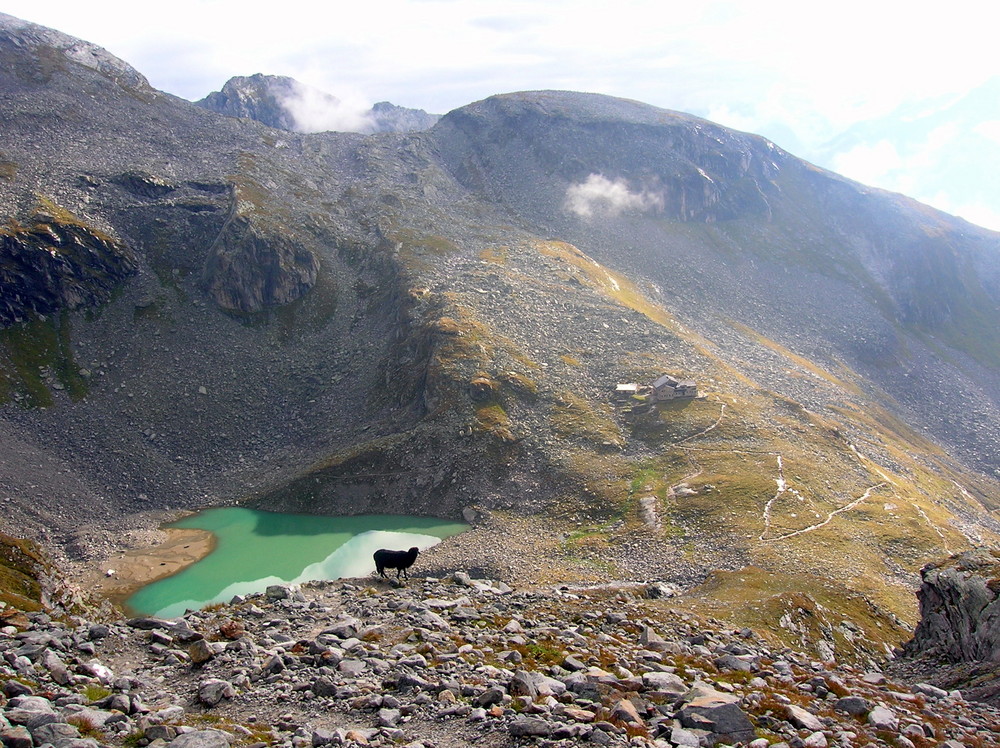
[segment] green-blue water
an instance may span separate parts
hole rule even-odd
[[[217,547],[205,558],[174,575],[145,586],[126,601],[126,606],[138,614],[173,617],[215,602],[227,602],[234,596],[264,591],[268,585],[367,575],[374,570],[372,555],[379,548],[406,549],[415,545],[422,550],[466,529],[467,525],[445,522],[439,519],[384,515],[337,517],[276,513],[235,507],[210,509],[175,522],[170,527],[203,529],[213,532]]]

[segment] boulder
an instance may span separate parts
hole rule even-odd
[[[882,706],[877,706],[868,713],[867,721],[875,730],[883,730],[894,731],[898,729],[899,723],[899,719],[894,712],[889,709]]]
[[[755,728],[744,711],[739,706],[737,697],[719,692],[702,685],[693,688],[685,698],[686,705],[676,714],[683,728],[706,730],[712,734],[715,742],[737,743],[752,740],[755,736]]]
[[[168,748],[228,748],[234,738],[222,730],[212,729],[197,730],[181,734],[168,743]]]
[[[210,707],[216,706],[224,699],[230,699],[234,697],[236,692],[234,686],[229,682],[219,679],[208,679],[200,684],[198,691],[198,701],[203,704]]]
[[[684,693],[689,689],[681,677],[673,673],[661,672],[648,672],[642,674],[642,679],[645,689],[680,695]]]
[[[519,717],[510,723],[509,730],[510,734],[515,737],[546,737],[552,734],[554,728],[553,724],[543,719],[531,717]]]
[[[867,714],[872,708],[872,704],[860,696],[847,696],[837,700],[832,707],[837,711],[848,714],[852,716],[862,716]]]
[[[822,722],[816,716],[804,709],[795,705],[790,704],[785,706],[786,715],[786,719],[797,728],[813,731],[821,731],[824,727]]]
[[[192,643],[188,649],[188,653],[193,664],[198,665],[204,664],[210,660],[215,656],[215,652],[210,643],[202,638]]]
[[[28,729],[22,726],[10,726],[0,729],[0,740],[5,748],[32,748],[33,744],[32,737]]]
[[[32,738],[36,744],[40,746],[47,743],[51,744],[57,748],[61,748],[70,742],[79,739],[81,736],[78,728],[73,725],[62,722],[51,722],[37,727],[30,730]]]

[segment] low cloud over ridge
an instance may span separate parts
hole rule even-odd
[[[293,91],[281,101],[282,105],[294,119],[297,131],[307,133],[331,131],[371,133],[376,128],[367,103],[360,101],[344,101],[313,87],[296,82]]]
[[[639,213],[658,211],[662,210],[664,202],[662,194],[645,190],[636,192],[631,190],[625,179],[611,180],[601,174],[589,174],[585,181],[572,185],[567,189],[564,204],[566,210],[584,218],[597,216],[606,217],[614,217],[626,212]]]

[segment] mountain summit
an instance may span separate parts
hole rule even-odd
[[[400,107],[387,102],[377,103],[370,109],[350,105],[334,96],[285,76],[255,74],[251,76],[230,78],[220,91],[211,93],[195,105],[229,116],[252,119],[274,128],[298,132],[319,132],[329,130],[370,133],[383,132],[408,132],[428,129],[440,118],[420,110]]]
[[[482,532],[448,542],[486,576],[523,583],[583,584],[656,580],[683,590],[687,602],[733,622],[796,638],[820,658],[870,657],[901,642],[916,616],[913,592],[923,563],[996,540],[1000,466],[1000,236],[897,195],[873,190],[807,164],[766,140],[680,113],[606,96],[546,91],[498,95],[450,112],[426,132],[378,134],[286,132],[215,112],[151,89],[125,64],[55,32],[7,19],[0,28],[0,185],[0,281],[4,330],[0,336],[0,478],[7,520],[69,562],[91,567],[173,511],[234,503],[312,513],[403,513],[470,518]],[[289,80],[257,76],[235,87],[248,112]],[[699,397],[667,398],[666,381],[691,382]]]

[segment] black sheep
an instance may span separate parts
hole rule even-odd
[[[408,579],[406,571],[414,563],[419,552],[418,547],[412,547],[407,551],[399,551],[383,549],[377,550],[373,555],[378,574],[383,577],[387,577],[385,569],[397,569],[397,579],[402,575]]]

